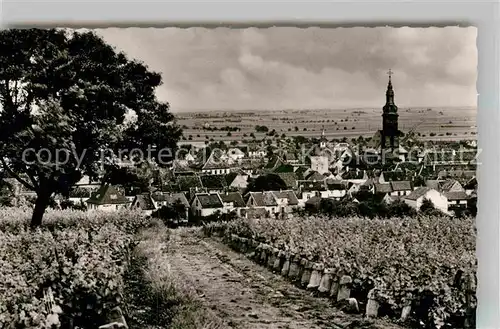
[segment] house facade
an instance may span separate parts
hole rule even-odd
[[[229,213],[234,212],[236,215],[241,216],[241,210],[245,208],[246,206],[242,196],[239,192],[223,192],[225,193],[220,193],[219,196],[221,199],[223,204],[223,208],[222,212],[225,213]]]
[[[114,187],[110,185],[104,185],[96,192],[92,193],[91,197],[86,201],[87,207],[89,210],[110,211],[115,211],[129,207],[132,202],[129,200]]]
[[[299,201],[294,191],[290,190],[283,190],[281,191],[272,191],[273,194],[276,200],[278,207],[278,212],[285,214],[289,214],[290,213],[299,206]]]
[[[215,193],[199,193],[195,195],[191,205],[191,210],[194,215],[200,217],[207,217],[212,215],[218,212],[223,212],[224,206],[219,194]]]
[[[248,195],[248,199],[245,205],[250,208],[259,208],[263,209],[270,215],[278,213],[280,209],[276,198],[272,192],[266,191],[268,192],[250,192]]]
[[[311,170],[315,171],[321,174],[324,174],[329,173],[329,161],[328,157],[320,155],[321,156],[311,156],[310,158],[311,164],[310,166]]]
[[[442,193],[435,189],[427,187],[419,187],[403,199],[402,200],[410,206],[418,211],[419,210],[424,200],[427,199],[433,203],[434,207],[444,213],[448,214],[448,199]]]

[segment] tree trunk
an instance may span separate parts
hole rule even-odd
[[[32,215],[31,224],[31,228],[36,228],[40,226],[41,226],[44,213],[49,204],[51,193],[49,192],[41,192],[37,194],[37,198],[35,204],[34,210]]]

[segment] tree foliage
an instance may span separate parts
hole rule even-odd
[[[174,150],[181,133],[170,111],[169,104],[160,102],[156,99],[155,90],[161,83],[160,73],[152,72],[142,63],[128,59],[123,53],[117,52],[93,32],[74,32],[52,29],[12,29],[0,31],[0,159],[3,169],[29,189],[36,192],[37,200],[32,220],[32,226],[40,225],[50,196],[56,193],[67,195],[72,185],[78,181],[83,173],[95,178],[99,172],[98,164],[119,149],[139,148],[145,154],[149,148],[155,149],[147,155],[166,158],[169,152],[159,153],[160,148]],[[135,113],[137,121],[126,121],[127,113]],[[103,150],[110,150],[107,155]]]
[[[272,174],[265,174],[267,175],[262,175],[251,181],[247,189],[248,191],[255,192],[284,190],[287,189],[287,185],[278,175]]]

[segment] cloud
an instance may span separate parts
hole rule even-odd
[[[395,72],[393,79],[397,102],[400,107],[433,106],[476,106],[476,76],[477,66],[476,29],[452,27],[442,28],[310,28],[304,29],[275,27],[264,29],[195,28],[183,29],[174,28],[158,29],[103,29],[97,31],[105,40],[131,57],[143,61],[152,69],[162,73],[164,83],[157,92],[159,98],[170,102],[174,111],[210,109],[243,109],[310,108],[374,107],[384,106],[387,71],[390,67]]]

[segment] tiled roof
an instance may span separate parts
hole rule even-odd
[[[407,196],[404,198],[411,200],[416,200],[424,195],[429,191],[433,189],[429,187],[419,187],[416,189]]]
[[[255,169],[260,168],[262,164],[262,160],[260,159],[242,159],[240,163],[239,162],[239,167],[243,169]]]
[[[348,185],[346,181],[340,180],[328,179],[325,181],[328,189],[331,190],[343,190],[347,189]]]
[[[230,168],[229,164],[226,162],[210,162],[208,161],[203,165],[202,170],[207,170],[222,169],[226,169]]]
[[[284,160],[289,161],[293,161],[297,160],[297,158],[295,154],[291,152],[287,152],[283,154],[283,156]]]
[[[273,192],[276,197],[276,198],[283,199],[287,199],[288,201],[288,205],[298,205],[299,201],[298,201],[297,197],[294,192],[290,190],[285,190],[287,191],[273,191]]]
[[[444,182],[441,180],[426,180],[425,183],[426,187],[428,187],[434,189],[439,190],[442,182]]]
[[[126,204],[130,202],[127,198],[120,193],[116,188],[110,185],[103,185],[96,193],[92,193],[91,197],[87,200],[87,203],[102,205],[105,204]]]
[[[226,176],[224,175],[201,175],[200,178],[203,187],[209,189],[223,189],[227,187]]]
[[[376,193],[391,193],[392,191],[392,187],[390,183],[374,183],[375,194]]]
[[[274,173],[283,173],[294,172],[294,169],[292,165],[286,164],[284,164],[278,167],[273,170]]]
[[[321,181],[325,180],[326,177],[318,172],[315,171],[306,176],[306,180],[311,181]]]
[[[272,192],[251,192],[250,195],[254,200],[256,204],[256,206],[277,206],[277,203],[275,198]]]
[[[400,170],[401,171],[385,171],[380,174],[383,175],[385,181],[401,181],[406,179],[406,175],[404,171]]]
[[[134,208],[139,208],[143,210],[155,210],[155,208],[151,195],[148,193],[144,193],[146,194],[142,194],[136,195],[136,196],[133,201],[131,206]]]
[[[273,156],[273,158],[266,164],[265,169],[270,169],[272,170],[284,164],[284,163],[281,158],[277,156]]]
[[[312,205],[317,206],[319,205],[321,201],[321,197],[315,196],[312,197],[305,202],[308,205]]]
[[[425,164],[430,165],[428,164],[441,163],[474,163],[478,151],[473,150],[469,150],[459,151],[454,152],[449,150],[437,150],[435,151],[430,151],[426,153],[423,160]]]
[[[223,161],[224,155],[220,152],[212,151],[209,157],[205,163],[202,168],[202,170],[223,169],[230,168],[230,167],[226,161]]]
[[[233,202],[234,207],[245,207],[245,203],[241,194],[237,192],[228,192],[224,193],[220,193],[219,195],[222,200],[224,203],[228,203]]]
[[[197,188],[195,187],[201,188],[203,187],[202,183],[198,175],[191,175],[187,176],[178,176],[176,180],[180,191],[188,191],[192,188]]]
[[[442,191],[449,191],[453,186],[457,184],[460,185],[456,180],[448,180],[444,182],[443,182],[440,187]]]
[[[473,189],[477,188],[477,181],[476,177],[474,177],[470,179],[464,186],[465,189]]]
[[[296,174],[298,179],[304,179],[304,175],[308,170],[309,168],[302,166],[300,167],[299,167],[295,170],[295,174]]]
[[[225,176],[226,185],[228,186],[232,184],[231,183],[235,180],[238,175],[238,173],[234,172],[232,172],[226,175]]]
[[[218,194],[212,193],[213,194],[203,193],[201,194],[196,194],[196,198],[198,199],[202,206],[202,208],[222,208],[223,206],[222,202]]]
[[[449,201],[465,200],[469,199],[468,198],[467,194],[463,191],[458,191],[460,192],[444,192],[444,194]]]
[[[160,194],[153,194],[152,197],[155,201],[160,202],[166,202],[171,205],[177,203],[175,202],[180,202],[185,205],[183,206],[189,207],[189,203],[184,193],[164,193]]]
[[[183,173],[194,172],[193,168],[190,167],[187,162],[183,161],[175,160],[177,161],[174,161],[172,168],[175,174],[176,173]]]
[[[393,191],[410,191],[412,190],[412,186],[410,181],[391,181],[390,183]]]
[[[285,184],[287,188],[296,188],[297,184],[297,175],[293,172],[285,172],[283,173],[276,173],[276,175],[280,177],[283,181]]]

